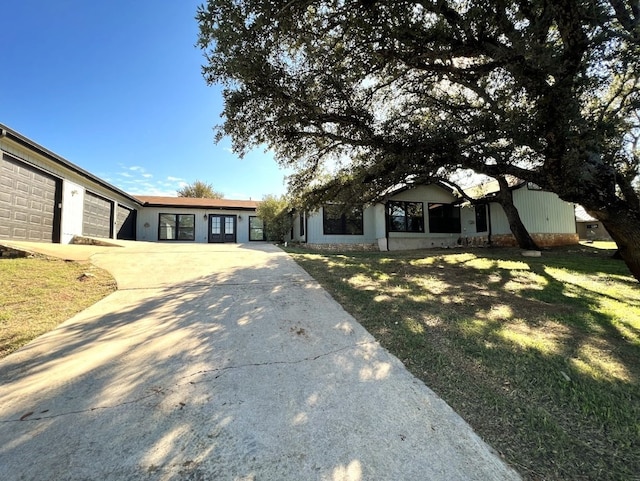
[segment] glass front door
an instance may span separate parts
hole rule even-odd
[[[237,215],[221,215],[213,214],[209,216],[209,242],[213,243],[218,242],[220,243],[225,242],[236,242],[236,237]]]

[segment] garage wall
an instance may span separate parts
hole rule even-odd
[[[140,206],[128,197],[108,188],[96,181],[70,169],[46,156],[37,150],[32,150],[8,137],[0,136],[0,150],[17,159],[31,168],[42,172],[58,184],[57,190],[58,199],[53,201],[54,205],[59,205],[53,227],[54,235],[36,237],[32,232],[30,240],[55,241],[70,243],[74,236],[81,236],[83,232],[84,203],[87,190],[109,201],[113,206],[120,205],[130,210],[138,210]],[[15,187],[8,185],[9,181],[5,179],[5,183],[0,190],[5,203],[4,211],[0,211],[0,215],[10,212],[15,215],[18,210],[9,207],[10,202],[16,202],[9,199],[10,193],[16,191]],[[107,236],[115,238],[117,234],[116,216],[112,215]],[[0,234],[0,238],[17,238],[15,232],[11,233],[5,227],[4,237]],[[8,222],[0,221],[0,225],[7,226]],[[45,222],[52,223],[49,217]],[[103,225],[102,233],[107,232]],[[0,151],[0,161],[2,156]]]

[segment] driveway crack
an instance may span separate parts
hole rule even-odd
[[[346,346],[324,353],[317,355],[294,360],[280,361],[267,361],[263,362],[242,364],[204,370],[195,372],[184,377],[187,378],[204,374],[215,373],[222,373],[226,371],[235,370],[253,367],[261,367],[279,365],[292,365],[315,361],[338,353],[358,347],[376,343],[376,341],[364,341],[358,343]]]
[[[332,355],[352,349],[378,343],[375,341],[364,341],[341,347],[328,352],[293,360],[280,360],[241,364],[217,368],[201,370],[190,374],[185,375],[178,379],[174,387],[184,386],[186,384],[197,384],[194,380],[185,381],[194,377],[216,373],[220,373],[215,377],[216,379],[223,373],[234,370],[256,367],[261,367],[283,365],[294,365],[309,362],[313,362]],[[163,395],[167,392],[174,392],[170,389],[163,389],[157,388],[150,388],[151,391],[134,399],[117,403],[118,404],[96,406],[78,410],[49,414],[47,410],[38,412],[30,411],[23,414],[17,419],[0,420],[0,424],[4,424],[22,422],[33,422],[47,420],[65,416],[88,413],[100,410],[116,409],[122,407],[135,404],[156,396]]]

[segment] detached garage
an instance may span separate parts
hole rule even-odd
[[[137,211],[142,206],[139,200],[102,180],[0,123],[0,240],[8,240],[70,243],[77,237],[113,238],[135,240]]]

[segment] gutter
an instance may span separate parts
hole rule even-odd
[[[243,211],[254,212],[257,210],[255,208],[247,207],[237,207],[205,205],[179,205],[164,203],[156,203],[144,202],[137,200],[140,205],[144,207],[169,208],[194,209],[207,209],[212,210],[235,211]]]

